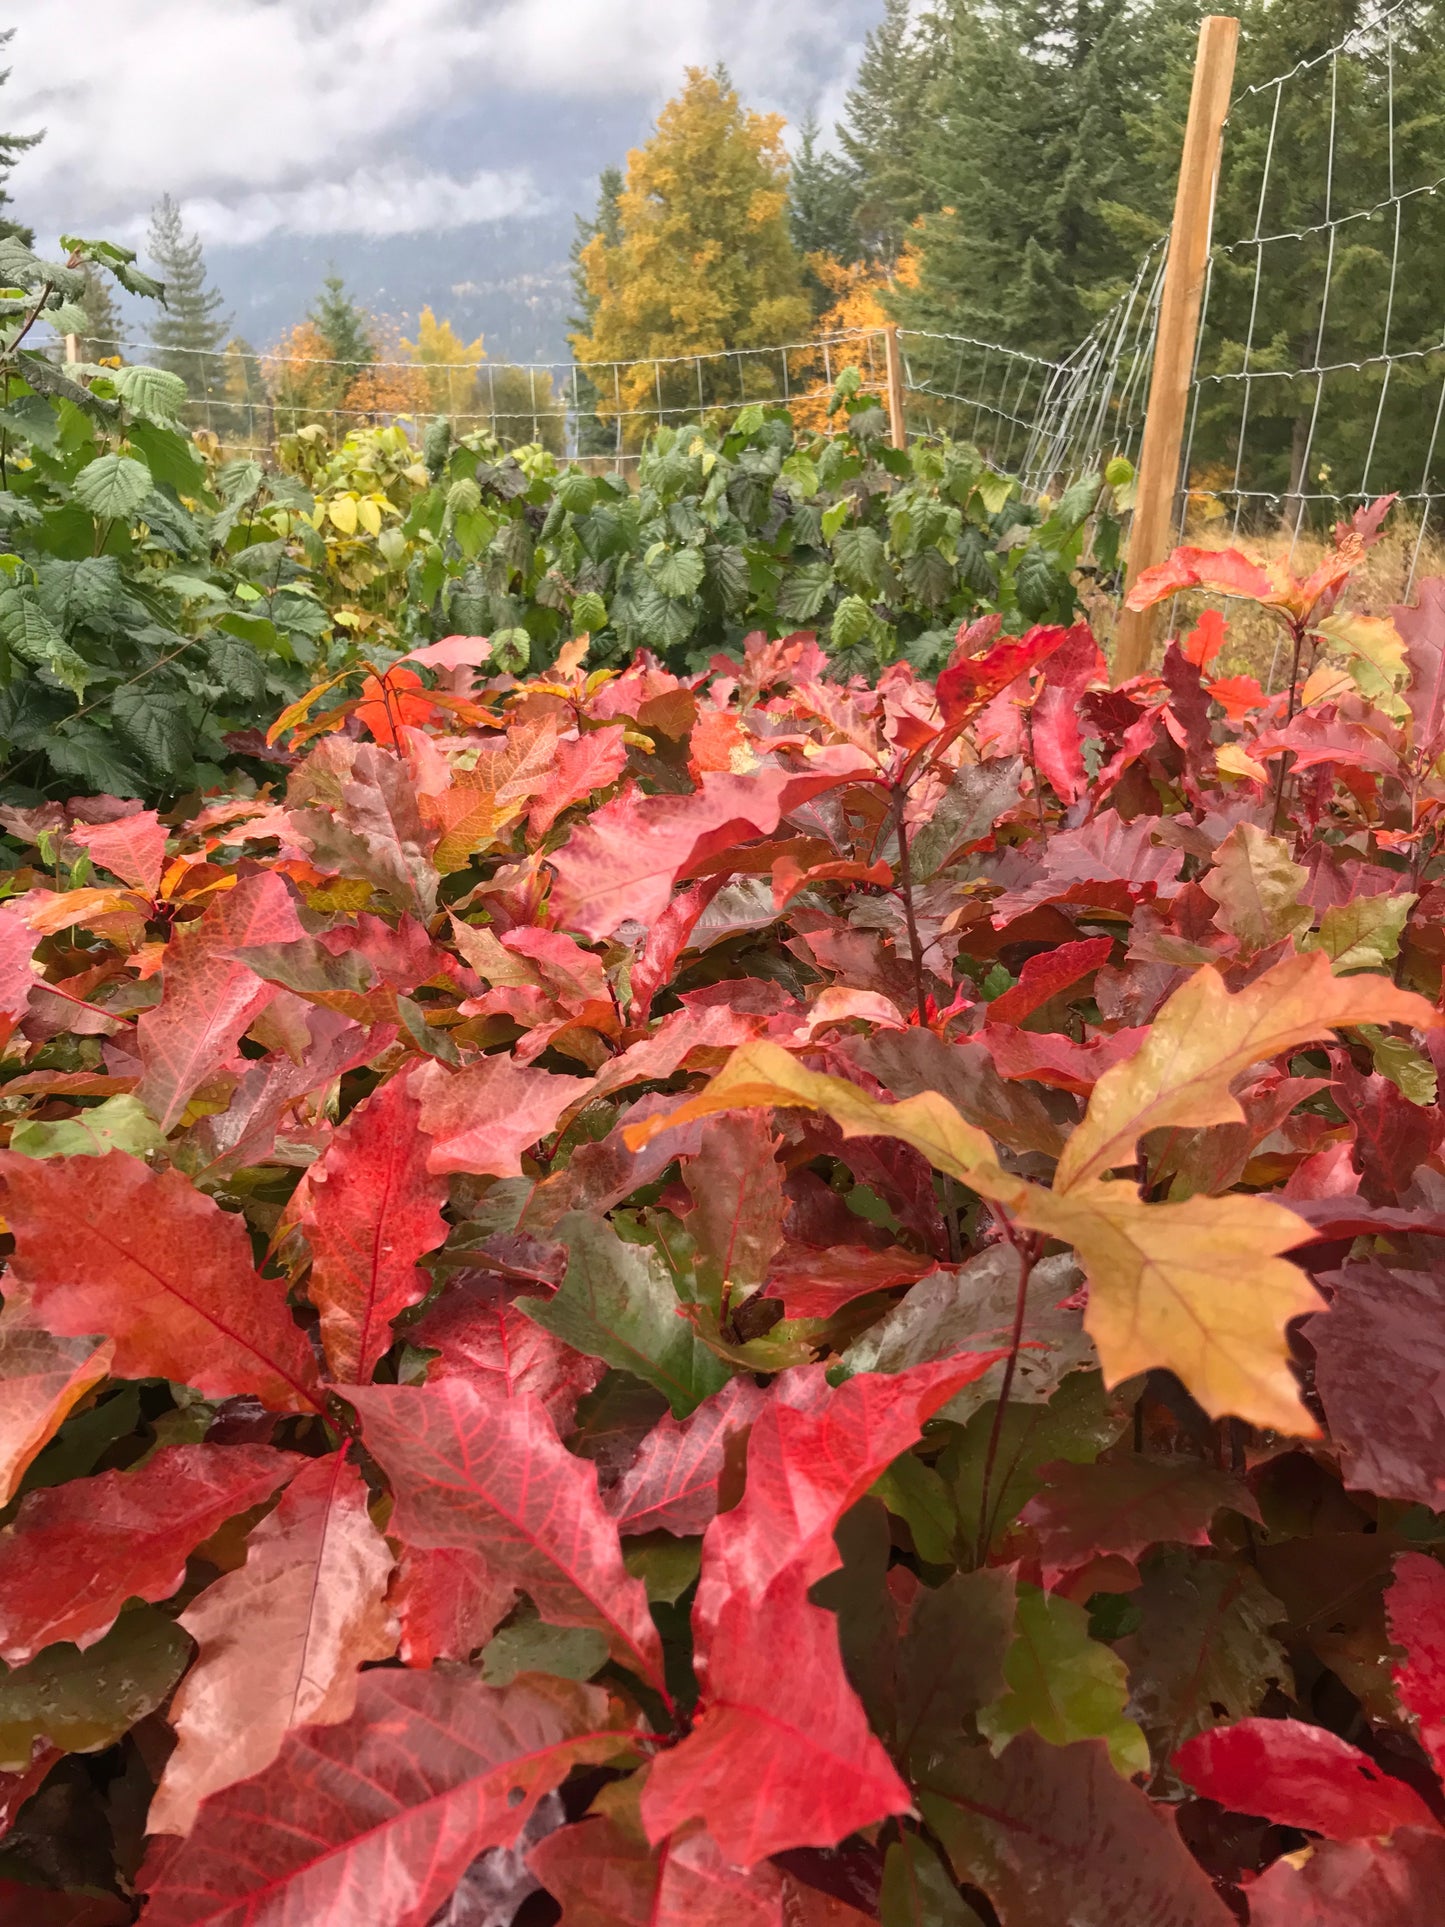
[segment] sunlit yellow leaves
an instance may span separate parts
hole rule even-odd
[[[1134,1161],[1136,1143],[1146,1131],[1242,1121],[1244,1114],[1229,1089],[1234,1078],[1252,1064],[1327,1036],[1331,1028],[1368,1023],[1404,1023],[1423,1029],[1437,1026],[1442,1018],[1422,997],[1400,990],[1382,976],[1336,977],[1323,953],[1313,952],[1287,959],[1235,994],[1211,966],[1200,970],[1167,1000],[1138,1051],[1098,1080],[1084,1120],[1067,1143],[1056,1175],[1056,1189],[1071,1190]]]
[[[949,1102],[936,1092],[926,1092],[897,1103],[886,1103],[841,1078],[808,1071],[780,1046],[762,1041],[738,1047],[712,1082],[686,1105],[626,1129],[624,1136],[634,1152],[661,1132],[724,1110],[776,1107],[821,1111],[839,1125],[845,1136],[887,1136],[910,1145],[935,1166],[983,1195],[1009,1205],[1021,1200],[1029,1185],[1001,1170],[992,1143],[984,1132],[966,1122]]]
[[[1260,1426],[1301,1435],[1316,1433],[1288,1366],[1287,1322],[1321,1307],[1322,1302],[1306,1274],[1279,1256],[1309,1236],[1301,1220],[1283,1206],[1257,1196],[1196,1197],[1180,1203],[1146,1203],[1133,1184],[1118,1180],[1066,1195],[1033,1187],[1011,1214],[1022,1226],[1073,1244],[1091,1284],[1085,1320],[1109,1386],[1150,1368],[1170,1369],[1211,1416],[1234,1414]]]

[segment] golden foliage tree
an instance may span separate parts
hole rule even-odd
[[[423,370],[430,409],[455,417],[475,411],[476,377],[479,365],[487,358],[482,334],[469,343],[457,334],[449,320],[437,318],[429,305],[419,312],[416,340],[402,340],[401,346],[406,355]]]
[[[592,305],[590,330],[571,337],[581,363],[626,363],[615,386],[610,374],[597,377],[601,415],[622,411],[633,442],[663,414],[777,395],[781,376],[780,357],[733,353],[801,340],[810,329],[810,308],[787,220],[788,165],[780,117],[746,111],[724,74],[692,68],[681,93],[663,108],[651,141],[629,155],[626,181],[618,202],[620,237],[614,242],[599,232],[581,252],[579,264]],[[666,366],[671,359],[722,354],[722,360]]]

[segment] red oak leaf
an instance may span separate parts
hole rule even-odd
[[[1216,1513],[1226,1507],[1262,1524],[1257,1502],[1244,1484],[1189,1457],[1155,1461],[1137,1455],[1119,1461],[1080,1465],[1059,1461],[1038,1468],[1044,1489],[1024,1507],[1019,1519],[1037,1541],[1045,1586],[1054,1587],[1062,1576],[1081,1570],[1096,1556],[1118,1556],[1131,1562],[1152,1545],[1166,1543],[1201,1545],[1209,1543],[1209,1528]]]
[[[1028,1032],[1004,1025],[985,1026],[979,1036],[1001,1077],[1011,1080],[1026,1080],[1087,1096],[1107,1070],[1135,1053],[1147,1034],[1147,1027],[1130,1027],[1081,1043],[1060,1033]]]
[[[450,1379],[420,1387],[373,1386],[348,1393],[361,1415],[366,1445],[387,1474],[396,1501],[390,1528],[406,1547],[453,1547],[480,1552],[491,1570],[527,1591],[541,1616],[552,1624],[594,1627],[605,1634],[617,1659],[656,1685],[662,1682],[661,1648],[642,1584],[625,1572],[617,1528],[598,1498],[597,1467],[565,1451],[542,1405],[528,1394],[506,1397],[465,1380]]]
[[[87,849],[93,862],[127,884],[153,898],[158,895],[164,868],[167,832],[154,810],[146,810],[111,823],[72,826],[70,838]]]
[[[1289,752],[1294,758],[1293,768],[1303,770],[1323,764],[1366,769],[1382,775],[1397,775],[1401,761],[1391,744],[1362,724],[1338,719],[1326,707],[1299,712],[1287,726],[1263,732],[1247,743],[1248,753],[1258,761]]]
[[[420,1129],[421,1104],[402,1078],[392,1078],[350,1116],[320,1161],[307,1173],[306,1208],[301,1223],[313,1256],[307,1295],[319,1310],[321,1340],[332,1376],[340,1382],[368,1382],[377,1362],[393,1341],[391,1320],[426,1296],[432,1282],[416,1261],[444,1241],[447,1231],[441,1209],[447,1198],[446,1179],[428,1174],[431,1141]]]
[[[1114,940],[1104,937],[1061,944],[1057,948],[1028,958],[1022,966],[1018,983],[988,1004],[985,1021],[989,1024],[1000,1023],[1020,1025],[1053,996],[1079,982],[1109,961]]]
[[[1396,607],[1390,612],[1403,641],[1411,679],[1404,694],[1413,720],[1413,748],[1426,767],[1438,757],[1445,732],[1445,578],[1438,577],[1420,582],[1416,607]]]
[[[1036,880],[997,899],[991,906],[996,929],[1030,909],[1049,902],[1076,902],[1099,908],[1128,911],[1135,903],[1174,894],[1184,852],[1153,843],[1154,818],[1141,817],[1127,824],[1111,809],[1080,830],[1064,831],[1048,840],[1041,874]]]
[[[1402,1553],[1395,1561],[1393,1582],[1385,1596],[1391,1638],[1406,1654],[1393,1668],[1396,1687],[1402,1706],[1417,1722],[1420,1738],[1439,1772],[1445,1773],[1445,1568],[1423,1553]]]
[[[936,696],[947,728],[965,725],[1008,685],[1039,666],[1071,639],[1072,631],[1061,626],[1035,626],[1021,638],[1004,640],[980,656],[954,656],[936,682]]]
[[[607,1495],[606,1503],[622,1533],[641,1534],[662,1529],[682,1538],[702,1533],[718,1513],[718,1484],[726,1461],[729,1441],[752,1424],[767,1403],[769,1396],[748,1376],[735,1377],[682,1421],[665,1412],[646,1438],[631,1465]]]
[[[765,1863],[747,1872],[728,1864],[710,1837],[701,1831],[651,1849],[644,1836],[605,1814],[556,1830],[530,1851],[528,1864],[563,1909],[560,1927],[785,1927],[783,1875]]]
[[[678,1746],[654,1760],[642,1798],[642,1816],[649,1838],[656,1844],[695,1818],[703,1820],[726,1861],[746,1868],[794,1847],[834,1845],[857,1829],[908,1809],[912,1798],[868,1724],[866,1713],[843,1672],[835,1618],[807,1599],[806,1566],[789,1565],[762,1594],[730,1592],[709,1621],[709,1661],[704,1695],[691,1732]],[[723,1515],[708,1529],[711,1535],[731,1515]]]
[[[307,1462],[266,1446],[191,1444],[162,1447],[133,1471],[109,1471],[29,1493],[0,1541],[0,1656],[11,1666],[25,1664],[45,1646],[64,1639],[84,1649],[104,1637],[129,1597],[157,1601],[170,1597],[183,1582],[188,1555],[228,1519],[262,1502]]]
[[[783,1193],[783,1170],[776,1157],[777,1146],[767,1115],[757,1113],[712,1120],[703,1126],[697,1155],[683,1159],[681,1175],[694,1203],[686,1221],[696,1246],[699,1274],[728,1301],[747,1297],[763,1284],[780,1243],[786,1206]]]
[[[32,1884],[0,1879],[0,1922],[5,1927],[127,1927],[132,1918],[132,1910],[129,1904],[112,1895],[100,1895],[40,1888]]]
[[[687,795],[625,795],[601,807],[548,859],[556,875],[550,906],[555,921],[592,939],[610,936],[626,920],[649,924],[666,910],[674,882],[708,857],[776,829],[787,811],[871,768],[866,756],[845,744],[821,752],[802,773],[771,766],[745,775],[705,774],[697,790]]]
[[[540,1800],[577,1765],[614,1756],[625,1740],[605,1727],[606,1703],[601,1691],[531,1675],[502,1690],[463,1672],[377,1670],[362,1677],[354,1714],[342,1724],[314,1726],[289,1734],[267,1769],[209,1799],[185,1845],[143,1868],[137,1884],[148,1893],[147,1927],[301,1927],[425,1927],[482,1850],[514,1844]]]
[[[1213,550],[1181,546],[1163,563],[1142,571],[1125,601],[1128,609],[1141,612],[1183,590],[1201,588],[1267,603],[1278,601],[1280,592],[1270,574],[1233,549]]]
[[[571,1428],[579,1398],[597,1384],[605,1368],[602,1362],[580,1353],[515,1309],[512,1300],[517,1287],[480,1271],[453,1282],[406,1334],[410,1343],[440,1352],[427,1369],[429,1383],[462,1378],[508,1398],[526,1394],[540,1401],[559,1433]]]
[[[419,663],[424,666],[448,671],[464,667],[480,667],[491,659],[492,647],[490,639],[456,634],[408,652],[394,668],[399,667],[401,663]]]
[[[832,1845],[857,1828],[905,1809],[910,1797],[876,1738],[842,1669],[835,1620],[808,1600],[808,1589],[841,1562],[832,1533],[842,1515],[917,1437],[929,1415],[1004,1354],[992,1351],[913,1368],[894,1375],[859,1375],[828,1394],[822,1366],[790,1372],[784,1397],[776,1391],[754,1423],[748,1444],[746,1489],[741,1503],[708,1526],[693,1620],[702,1699],[694,1729],[680,1745],[653,1763],[641,1808],[649,1838],[656,1842],[694,1817],[703,1819],[726,1859],[745,1866],[792,1847]]]
[[[465,1661],[488,1640],[516,1602],[516,1588],[495,1576],[478,1552],[454,1548],[411,1548],[404,1552],[397,1565],[388,1599],[399,1625],[399,1656],[408,1667],[427,1667],[439,1659]]]
[[[1002,1927],[1035,1927],[1074,1920],[1156,1927],[1234,1927],[1235,1917],[1180,1839],[1173,1815],[1116,1772],[1103,1739],[1054,1746],[1029,1730],[1012,1741],[997,1759],[986,1748],[959,1746],[938,1750],[920,1772],[917,1797],[924,1819],[945,1848],[956,1874],[987,1893]]]
[[[628,755],[623,724],[617,724],[558,741],[554,754],[551,772],[545,786],[532,801],[527,825],[533,838],[544,837],[565,809],[619,780],[626,767]]]
[[[42,979],[40,970],[33,960],[40,936],[26,921],[21,911],[11,904],[0,905],[0,1043],[9,1038],[16,1023],[26,1014],[32,989]]]
[[[88,1335],[62,1337],[36,1327],[16,1293],[17,1301],[0,1309],[0,1504],[8,1504],[29,1465],[52,1437],[74,1405],[109,1374],[114,1352],[113,1341]]]
[[[422,1066],[410,1079],[411,1092],[420,1100],[420,1127],[432,1141],[427,1162],[432,1173],[464,1172],[501,1177],[520,1175],[522,1154],[554,1129],[563,1111],[591,1090],[591,1080],[556,1075],[516,1063],[510,1055],[497,1053],[454,1073],[435,1061]]]
[[[863,1295],[915,1282],[937,1268],[936,1261],[899,1247],[873,1248],[839,1243],[826,1250],[798,1245],[786,1246],[770,1266],[765,1296],[783,1300],[789,1318],[826,1318]]]
[[[303,935],[294,899],[279,874],[264,872],[241,879],[232,890],[221,893],[198,921],[178,928],[165,949],[161,1003],[141,1015],[137,1028],[143,1076],[135,1094],[168,1133],[179,1120],[192,1094],[206,1079],[233,1061],[239,1040],[251,1021],[275,996],[275,988],[231,955],[238,948],[299,940]]]
[[[16,1240],[12,1272],[32,1298],[33,1321],[65,1338],[106,1331],[113,1341],[116,1376],[170,1378],[216,1398],[250,1393],[275,1410],[312,1410],[317,1379],[315,1359],[287,1307],[284,1284],[256,1274],[244,1220],[193,1188],[178,1170],[156,1171],[125,1153],[113,1150],[101,1157],[39,1160],[0,1152],[5,1211]]]
[[[353,1710],[361,1663],[389,1657],[397,1641],[384,1598],[393,1558],[369,1515],[367,1485],[344,1451],[309,1462],[292,1481],[279,1504],[250,1535],[246,1563],[208,1586],[179,1619],[198,1644],[198,1656],[175,1696],[169,1717],[178,1737],[152,1804],[148,1824],[151,1833],[188,1832],[202,1800],[269,1767],[289,1730],[347,1719]]]
[[[1417,1927],[1424,1927],[1438,1916],[1440,1892],[1445,1884],[1445,1840],[1437,1833],[1403,1829],[1387,1842],[1322,1842],[1298,1865],[1294,1856],[1279,1859],[1248,1890],[1251,1927]]]
[[[414,670],[396,664],[380,678],[370,674],[363,680],[360,700],[354,712],[357,719],[378,742],[394,748],[398,746],[397,729],[403,726],[423,726],[437,714],[436,706],[425,693],[421,677]]]
[[[703,880],[676,894],[648,929],[642,953],[633,968],[630,979],[635,1022],[645,1023],[657,991],[669,981],[699,919],[727,881],[725,873]]]
[[[1258,1815],[1278,1824],[1321,1833],[1334,1840],[1364,1839],[1388,1834],[1401,1827],[1436,1828],[1433,1816],[1418,1795],[1405,1783],[1381,1773],[1367,1756],[1329,1730],[1288,1719],[1250,1718],[1196,1735],[1173,1754],[1173,1766],[1190,1786],[1230,1811]]]

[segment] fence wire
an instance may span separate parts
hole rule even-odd
[[[1435,293],[1445,280],[1445,120],[1437,105],[1445,74],[1424,0],[1397,0],[1333,44],[1238,94],[1228,117],[1179,488],[1180,524],[1204,542],[1267,535],[1288,553],[1356,503],[1393,490],[1414,519],[1407,588],[1445,509],[1445,317]],[[336,432],[399,422],[418,437],[443,416],[459,434],[485,428],[507,446],[537,442],[557,454],[619,467],[635,461],[648,432],[662,425],[733,418],[747,404],[788,406],[802,427],[823,427],[838,374],[856,366],[863,390],[887,403],[885,330],[859,327],[808,341],[604,363],[430,363],[399,357],[355,364],[279,350],[184,351],[145,342],[133,347],[187,377],[191,425],[211,429],[228,450],[269,456],[282,436],[315,422]],[[1161,238],[1087,339],[1056,361],[971,336],[903,329],[899,334],[907,426],[970,441],[1032,498],[1052,494],[1119,455],[1138,463],[1168,249]]]

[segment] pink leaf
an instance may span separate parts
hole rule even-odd
[[[432,1141],[427,1167],[434,1173],[464,1172],[501,1177],[520,1175],[522,1154],[554,1129],[563,1111],[591,1089],[591,1080],[555,1075],[519,1064],[506,1053],[488,1056],[456,1073],[435,1062],[424,1065],[410,1080],[410,1088],[420,1103],[420,1127]]]
[[[167,833],[154,810],[146,810],[110,823],[72,826],[70,838],[87,849],[93,862],[127,884],[153,898],[158,895],[164,868]]]
[[[1394,1580],[1385,1597],[1391,1638],[1406,1654],[1392,1669],[1401,1703],[1417,1722],[1419,1734],[1438,1771],[1445,1775],[1445,1568],[1423,1553],[1403,1553],[1395,1561]]]

